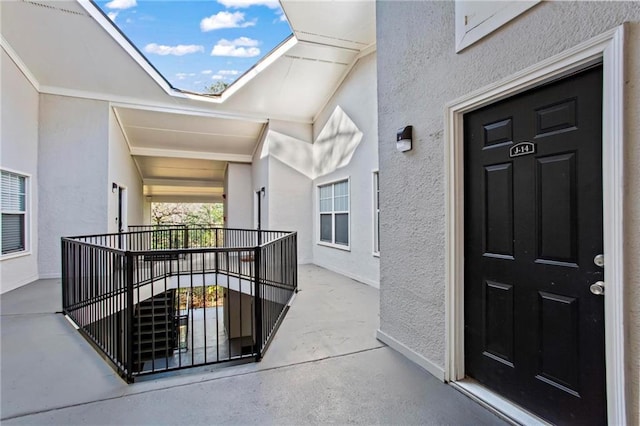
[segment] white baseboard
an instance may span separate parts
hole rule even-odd
[[[445,382],[445,373],[444,369],[421,355],[412,350],[405,345],[378,329],[376,332],[376,338],[401,354],[434,376],[439,380]]]
[[[315,261],[316,262],[311,262],[316,265],[331,271],[345,276],[352,279],[363,283],[379,289],[380,286],[379,281],[372,280],[349,272],[341,270],[330,265]]]
[[[61,274],[59,273],[50,273],[48,274],[40,274],[38,279],[59,279],[61,278]]]
[[[0,295],[10,291],[31,283],[38,280],[39,279],[38,275],[34,275],[27,278],[21,280],[14,283],[13,282],[11,286],[4,288],[3,286],[0,291]]]

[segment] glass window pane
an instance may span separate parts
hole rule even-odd
[[[22,214],[2,214],[2,254],[4,254],[21,251],[25,250],[25,226],[24,222],[25,216]]]
[[[325,200],[321,199],[320,202],[320,212],[331,212],[332,210],[332,204],[331,199]]]
[[[323,199],[331,198],[332,194],[332,189],[331,185],[327,185],[325,186],[321,186],[320,189],[320,198]]]
[[[349,209],[349,204],[348,197],[346,196],[342,196],[340,197],[336,197],[334,204],[334,207],[335,211],[348,211]]]
[[[349,245],[349,214],[335,214],[335,244]]]
[[[348,195],[348,181],[345,181],[334,184],[334,193],[336,197],[339,196],[343,196]]]
[[[332,242],[332,216],[324,214],[320,216],[320,240],[326,242]]]
[[[1,207],[3,211],[9,211],[13,212],[20,211],[25,211],[26,203],[25,191],[26,185],[26,177],[3,171],[2,171],[1,188],[1,199],[2,197]]]

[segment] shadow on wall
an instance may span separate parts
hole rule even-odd
[[[263,148],[261,157],[271,155],[311,179],[331,173],[340,168],[349,164],[358,146],[362,140],[363,134],[346,113],[338,105],[312,145],[301,140],[270,130]]]

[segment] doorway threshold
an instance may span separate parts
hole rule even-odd
[[[468,378],[449,383],[454,388],[477,402],[503,419],[515,425],[532,426],[552,426],[550,423],[526,410],[484,386],[475,380]]]

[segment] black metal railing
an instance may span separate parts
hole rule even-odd
[[[62,311],[74,321],[83,335],[108,359],[123,378],[130,382],[137,376],[196,366],[250,358],[261,359],[288,309],[288,305],[297,289],[297,234],[289,232],[177,226],[165,226],[156,228],[130,227],[130,232],[62,238]]]

